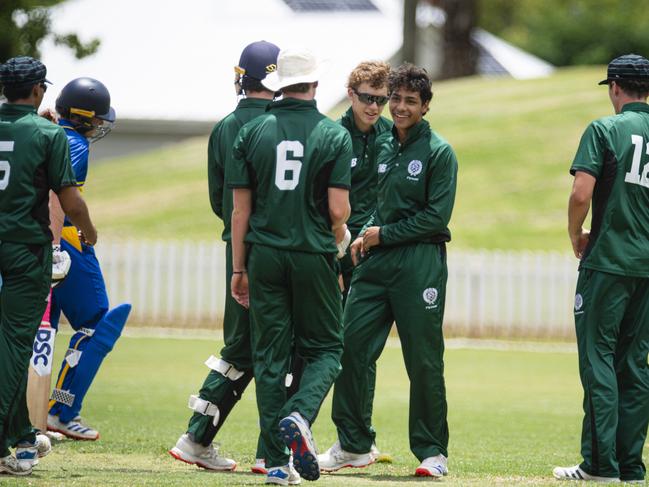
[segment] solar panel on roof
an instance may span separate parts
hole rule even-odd
[[[293,10],[297,12],[326,12],[349,11],[378,11],[378,9],[371,0],[284,0],[285,3]]]

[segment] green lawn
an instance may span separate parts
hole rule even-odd
[[[606,89],[595,85],[606,70],[602,67],[559,70],[553,77],[526,81],[503,78],[488,79],[478,78],[436,83],[429,118],[435,130],[442,134],[456,149],[460,164],[459,185],[452,228],[455,248],[569,250],[569,243],[565,234],[567,197],[572,181],[568,169],[582,132],[590,120],[611,113]],[[85,192],[102,237],[122,238],[211,239],[219,236],[220,224],[211,212],[207,195],[206,168],[206,138],[198,138],[175,146],[134,157],[118,159],[92,167]],[[343,108],[338,108],[329,115],[336,118]]]
[[[207,371],[202,363],[207,356],[218,351],[221,344],[208,340],[122,338],[98,375],[83,412],[88,421],[101,431],[101,439],[96,443],[66,441],[55,446],[53,453],[42,461],[29,480],[0,480],[1,485],[75,486],[205,485],[226,486],[263,484],[263,478],[249,473],[257,438],[257,417],[253,389],[248,390],[217,438],[222,444],[222,451],[240,462],[236,473],[209,473],[173,460],[166,452],[184,430],[190,412],[186,405],[188,395],[197,391]],[[576,360],[574,353],[449,349],[445,355],[451,437],[449,475],[443,482],[450,485],[558,485],[550,478],[553,465],[570,465],[577,461],[581,403]],[[374,424],[378,432],[378,447],[394,456],[394,463],[375,465],[366,469],[341,471],[337,474],[323,476],[317,485],[386,486],[422,480],[411,476],[418,463],[408,449],[407,430],[408,385],[399,348],[388,344],[379,364]],[[323,451],[336,439],[331,420],[329,397],[314,428],[316,440]],[[57,358],[62,357],[69,335],[57,340]]]

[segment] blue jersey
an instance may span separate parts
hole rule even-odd
[[[88,140],[74,129],[72,123],[65,119],[60,119],[59,125],[63,127],[67,136],[70,150],[70,155],[72,166],[74,172],[78,187],[82,187],[86,180],[88,170],[89,144]]]
[[[89,148],[89,141],[82,135],[75,130],[71,122],[65,119],[60,119],[59,124],[64,130],[67,137],[70,151],[70,157],[72,166],[76,181],[76,186],[82,190],[86,180],[88,170]],[[65,229],[63,237],[67,239],[71,237],[75,241],[76,232],[66,232]],[[71,227],[72,223],[65,217],[64,227]],[[71,243],[78,247],[76,242]]]

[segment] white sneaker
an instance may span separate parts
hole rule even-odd
[[[48,431],[52,431],[60,433],[71,439],[93,441],[99,439],[99,432],[95,429],[83,423],[82,418],[78,416],[68,423],[64,423],[60,421],[58,416],[50,415],[48,413],[47,422],[47,427]]]
[[[426,477],[431,477],[440,478],[448,474],[447,459],[444,455],[440,454],[436,456],[425,458],[415,472],[415,476]]]
[[[212,444],[206,447],[198,443],[193,442],[187,434],[183,434],[178,440],[175,446],[169,452],[171,456],[180,461],[210,470],[223,471],[232,471],[236,469],[236,463],[234,460],[220,456],[217,449]]]
[[[265,484],[286,485],[299,485],[301,482],[301,477],[294,467],[290,463],[286,466],[274,467],[269,468]]]
[[[313,481],[318,479],[320,475],[320,470],[318,464],[317,452],[310,428],[306,421],[299,412],[294,412],[282,419],[279,424],[280,432],[282,439],[292,453],[293,457],[293,464],[298,472],[304,479]]]
[[[555,467],[553,470],[553,475],[556,479],[561,480],[581,481],[580,480],[599,482],[603,482],[620,483],[620,478],[594,476],[587,473],[577,465],[571,467]]]
[[[265,459],[261,458],[256,458],[254,465],[250,468],[253,473],[266,475],[268,472],[265,466]]]
[[[333,472],[343,468],[351,467],[354,468],[362,468],[372,464],[375,462],[375,458],[371,452],[360,454],[348,452],[342,449],[339,441],[336,441],[324,454],[318,455],[318,463],[322,472]]]
[[[25,465],[21,465],[17,459],[12,455],[8,455],[0,458],[0,474],[14,475],[19,476],[24,476],[29,475],[33,472],[31,466]]]

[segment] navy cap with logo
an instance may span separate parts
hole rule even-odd
[[[622,80],[628,80],[649,81],[649,60],[641,56],[634,54],[627,54],[614,59],[609,63],[607,71],[607,79],[603,80],[597,84],[601,85],[607,84],[611,81]]]
[[[275,44],[265,41],[260,41],[249,44],[245,47],[240,57],[239,64],[235,67],[235,71],[241,75],[250,77],[258,80],[262,80],[270,73],[276,70],[277,59],[280,49]]]

